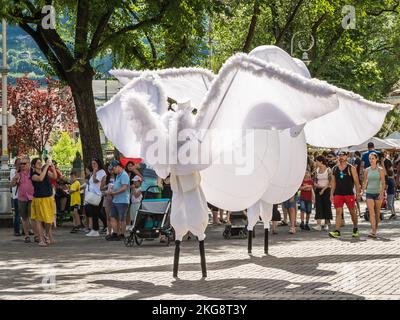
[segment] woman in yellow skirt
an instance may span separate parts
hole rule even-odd
[[[55,207],[52,186],[49,178],[55,179],[56,178],[52,170],[49,170],[50,167],[54,167],[51,160],[47,160],[46,164],[42,169],[42,163],[40,158],[34,158],[31,163],[33,169],[31,176],[32,183],[34,187],[34,191],[31,209],[31,219],[36,220],[36,231],[40,239],[39,242],[39,246],[46,246],[50,243],[54,242],[51,228],[54,218]],[[44,232],[42,231],[44,226]]]

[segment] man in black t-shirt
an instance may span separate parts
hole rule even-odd
[[[352,237],[359,237],[358,226],[358,218],[355,207],[356,197],[359,199],[360,193],[360,186],[356,168],[347,162],[347,152],[341,151],[339,154],[339,164],[333,168],[332,172],[331,187],[331,200],[336,210],[336,227],[335,231],[329,233],[330,237],[338,238],[341,236],[340,232],[343,216],[343,210],[344,204],[346,204],[350,212],[353,224],[353,230]],[[356,196],[354,196],[354,186],[356,190]]]

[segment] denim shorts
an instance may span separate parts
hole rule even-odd
[[[290,199],[285,201],[284,203],[283,201],[283,204],[284,208],[288,209],[292,208],[296,208],[297,202],[297,198],[295,198],[293,202],[290,202]]]
[[[366,199],[376,200],[380,200],[379,199],[380,194],[379,193],[377,194],[366,193]]]
[[[304,213],[310,214],[312,210],[312,202],[310,201],[304,200],[300,200],[300,211],[302,212],[306,212]]]
[[[119,221],[123,221],[126,219],[126,215],[128,210],[129,204],[119,203],[112,203],[110,214],[110,217],[115,219]]]

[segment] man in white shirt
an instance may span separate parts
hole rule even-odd
[[[14,234],[16,236],[21,236],[20,229],[20,219],[18,207],[18,193],[17,186],[11,188],[12,198],[12,205],[14,209],[14,218],[13,222]],[[10,174],[10,181],[11,181],[19,170],[20,168],[20,158],[16,158],[14,164],[14,168],[11,169]]]

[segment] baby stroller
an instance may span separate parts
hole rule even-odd
[[[139,247],[143,242],[144,239],[152,240],[165,236],[167,247],[171,243],[169,242],[174,241],[175,237],[174,231],[170,223],[171,199],[167,198],[153,199],[146,199],[146,195],[149,189],[155,186],[150,186],[145,192],[145,193],[134,221],[132,230],[130,232],[129,236],[125,237],[124,242],[127,247],[132,247],[135,241]]]
[[[247,237],[247,226],[248,222],[247,217],[245,211],[233,211],[230,215],[230,224],[226,225],[225,229],[223,232],[223,236],[225,239],[229,239],[233,236],[238,236],[243,239]]]

